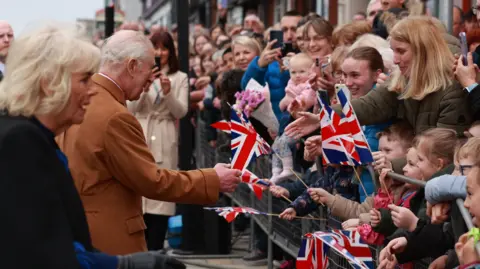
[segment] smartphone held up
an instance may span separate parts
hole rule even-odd
[[[161,70],[162,66],[161,68],[161,58],[160,56],[156,56],[155,59],[155,67],[159,68],[157,69],[160,70]]]
[[[461,45],[462,61],[464,66],[467,66],[468,64],[467,60],[468,50],[468,46],[466,37],[466,33],[464,32],[460,32],[459,36]]]
[[[282,57],[288,56],[286,55],[290,53],[294,53],[296,54],[300,52],[297,48],[293,46],[293,43],[289,42],[284,42],[283,37],[283,31],[277,30],[271,30],[270,33],[270,41],[276,40],[277,41],[274,45],[273,43],[272,49],[280,48],[281,49]]]

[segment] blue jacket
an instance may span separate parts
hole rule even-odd
[[[264,86],[268,83],[270,91],[270,99],[272,103],[273,110],[279,122],[281,121],[283,113],[279,108],[279,104],[285,95],[285,88],[290,78],[290,75],[288,71],[281,72],[279,63],[275,61],[270,64],[265,68],[260,68],[258,65],[258,61],[259,57],[257,55],[251,62],[242,78],[241,83],[241,87],[243,91],[252,77],[259,83]]]
[[[298,197],[303,194],[303,193],[306,189],[305,185],[299,180],[294,180],[296,181],[286,181],[279,184],[278,185],[288,190],[290,194],[288,198],[292,200],[294,200]],[[308,186],[312,185],[317,181],[319,176],[318,171],[311,171],[311,169],[308,169],[302,179]]]
[[[118,268],[118,257],[110,255],[98,252],[90,252],[86,251],[82,244],[78,243],[79,242],[74,242],[74,246],[77,258],[79,264],[81,269],[114,269]]]
[[[372,152],[378,151],[379,142],[376,136],[377,133],[382,131],[390,125],[390,122],[385,124],[381,124],[364,126],[363,130],[368,144]],[[360,176],[363,184],[366,190],[368,196],[365,196],[365,193],[361,187],[361,185],[359,190],[360,196],[360,202],[362,202],[369,196],[375,192],[375,185],[372,178],[370,174],[366,168],[364,168]]]

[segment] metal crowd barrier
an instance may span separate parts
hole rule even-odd
[[[327,219],[329,221],[307,220],[305,219],[290,221],[283,220],[276,217],[260,215],[251,215],[250,244],[252,250],[254,247],[254,221],[268,236],[268,269],[273,268],[273,261],[272,244],[276,244],[279,247],[286,253],[295,258],[297,255],[300,247],[302,236],[306,233],[331,229],[341,229],[341,221],[331,216],[326,208],[320,207],[318,211],[312,213],[313,217]],[[212,147],[206,140],[205,131],[207,127],[205,122],[200,119],[197,121],[196,138],[196,151],[194,155],[196,159],[197,167],[201,168],[212,167],[217,163],[229,163],[231,157],[229,136],[219,132],[216,143],[216,149]],[[233,194],[229,195],[233,203],[239,206],[251,207],[263,212],[278,214],[288,207],[289,202],[272,196],[270,192],[264,192],[261,200],[258,200],[255,196],[245,184],[241,184]],[[249,170],[261,178],[270,178],[271,174],[271,161],[269,156],[262,156],[249,166]],[[327,256],[330,262],[329,268],[352,268],[347,260],[333,250],[331,248]],[[422,186],[425,186],[425,182],[413,179],[394,173],[389,173],[388,176],[400,181],[406,182]],[[414,262],[414,269],[427,269],[432,260],[430,259]],[[376,246],[371,246],[372,255],[375,265],[379,251]]]

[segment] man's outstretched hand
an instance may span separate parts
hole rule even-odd
[[[234,192],[238,185],[241,181],[241,176],[242,172],[239,170],[235,169],[231,169],[231,168],[230,164],[226,164],[220,163],[214,166],[214,168],[220,180],[220,192],[223,192],[230,193]]]

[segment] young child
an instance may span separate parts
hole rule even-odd
[[[407,165],[403,170],[411,177],[420,180],[427,181],[435,175],[442,173],[449,173],[453,172],[453,168],[452,164],[457,140],[456,134],[453,130],[441,128],[436,128],[425,131],[415,138],[413,150],[415,151],[417,157],[411,156]],[[389,205],[388,209],[372,210],[371,215],[373,230],[386,236],[386,243],[395,238],[404,237],[416,230],[420,218],[427,219],[425,208],[424,190],[415,185],[409,184],[405,184],[405,188],[400,201],[396,201],[395,205]],[[418,251],[414,252],[407,252],[397,256],[399,265],[417,259]],[[386,250],[383,250],[380,256],[384,259]],[[391,260],[384,260],[383,263],[391,263]],[[405,205],[407,200],[409,204],[409,210]],[[395,259],[394,263],[398,263]]]
[[[471,215],[473,224],[476,228],[480,227],[480,177],[480,158],[477,151],[476,154],[472,154],[471,159],[473,165],[467,176],[466,185],[467,194],[464,205]],[[461,265],[459,269],[474,268],[480,268],[480,258],[475,248],[478,238],[474,238],[467,233],[460,237],[459,241],[454,247]]]
[[[312,59],[307,54],[301,53],[291,57],[289,68],[291,77],[285,90],[286,94],[279,104],[281,110],[284,111],[295,101],[300,105],[300,109],[305,111],[311,108],[317,101],[316,94],[308,81],[311,75],[311,70],[313,63]],[[291,148],[297,141],[294,139],[289,137],[285,134],[280,135],[282,136],[277,137],[272,147],[274,153],[272,159],[272,175],[271,182],[276,184],[292,176],[293,176],[293,158]]]
[[[309,188],[321,188],[327,192],[340,195],[346,199],[357,201],[359,200],[358,193],[358,187],[352,183],[352,180],[355,175],[353,170],[354,168],[350,166],[330,165],[325,168],[323,175],[313,184]],[[288,220],[292,220],[296,216],[305,216],[318,208],[318,204],[313,201],[306,189],[302,194],[295,199],[289,206],[289,207],[282,212],[279,217]]]
[[[357,228],[362,237],[367,243],[375,245],[383,245],[385,237],[383,233],[376,232],[371,228],[380,225],[380,218],[376,216],[380,215],[380,210],[388,210],[390,204],[394,204],[403,208],[410,208],[410,202],[416,192],[421,187],[407,183],[401,184],[397,184],[386,176],[387,172],[392,171],[389,169],[384,169],[380,177],[380,186],[374,199],[374,207],[370,212],[370,224],[364,224]],[[405,176],[418,179],[423,177],[421,170],[416,166],[418,162],[417,150],[413,147],[409,149],[407,156],[407,163],[403,169],[404,174]],[[371,212],[377,213],[376,215]]]
[[[466,227],[459,211],[456,206],[450,206],[450,212],[445,216],[441,216],[443,220],[450,221],[445,225],[432,224],[435,212],[431,213],[432,221],[420,220],[415,233],[409,234],[405,237],[400,237],[391,241],[389,245],[397,244],[401,247],[405,247],[404,253],[398,255],[399,260],[404,262],[403,256],[410,256],[405,253],[416,253],[415,259],[419,259],[425,257],[442,255],[434,263],[445,266],[448,264],[448,269],[457,265],[453,250],[455,241],[461,237],[461,235],[467,231]],[[425,187],[425,199],[432,205],[436,206],[446,202],[448,206],[450,202],[458,198],[465,199],[467,195],[466,182],[466,177],[475,165],[475,160],[480,150],[480,138],[473,138],[469,139],[465,144],[458,148],[455,154],[455,173],[458,175],[444,175],[430,180]],[[442,215],[448,213],[439,212]],[[440,217],[437,213],[435,217]],[[422,246],[417,248],[414,246]]]
[[[416,137],[414,143],[413,149],[416,151],[417,159],[413,159],[405,166],[404,171],[410,173],[411,177],[419,180],[428,181],[437,173],[453,163],[454,154],[457,138],[455,132],[449,129],[439,128],[435,128],[426,131]],[[371,211],[372,221],[377,218],[379,223],[374,230],[387,236],[391,235],[398,228],[396,227],[411,231],[415,229],[418,218],[411,212],[419,213],[420,210],[425,208],[424,190],[415,185],[405,184],[405,188],[401,200],[404,201],[396,204],[402,205],[408,199],[411,211],[409,215],[410,219],[407,221],[392,216],[392,210],[396,216],[399,211],[399,207],[390,205],[390,210],[384,209]],[[415,194],[411,195],[412,191]]]
[[[316,203],[324,203],[330,210],[330,214],[337,217],[342,220],[346,220],[341,227],[344,229],[355,228],[362,224],[366,224],[370,222],[370,216],[369,211],[373,208],[374,202],[374,197],[370,196],[361,204],[352,200],[346,199],[339,195],[334,195],[327,192],[323,189],[311,188],[308,193]],[[389,163],[394,159],[405,158],[408,150],[411,147],[414,136],[412,127],[407,122],[399,122],[393,124],[377,134],[379,141],[379,152],[373,152],[374,156],[378,156],[378,166],[382,167]]]

